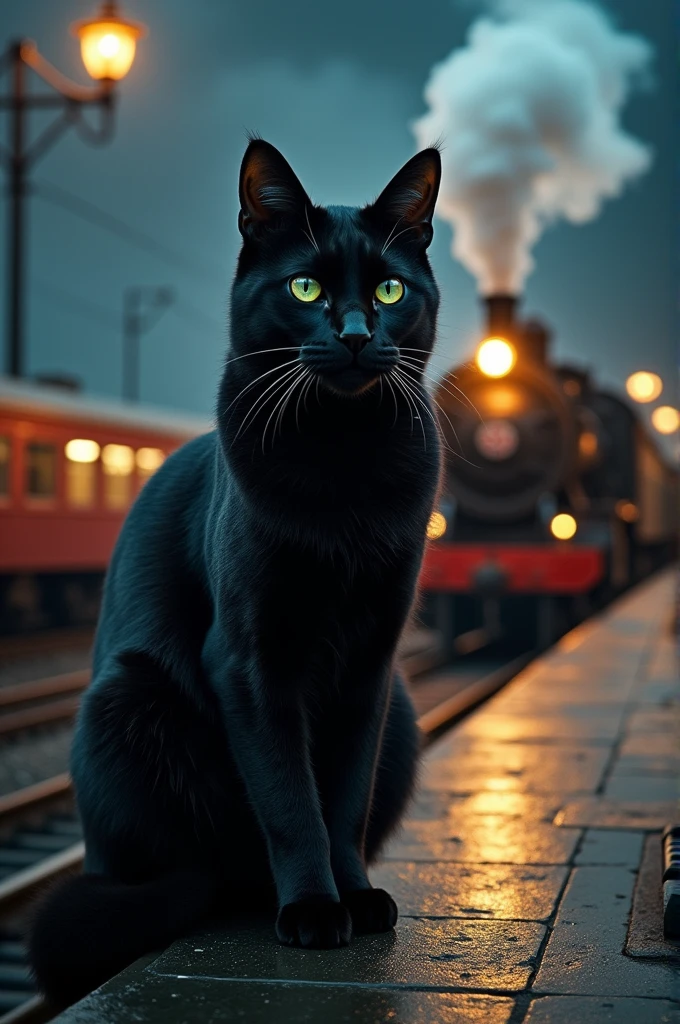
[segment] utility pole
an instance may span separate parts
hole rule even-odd
[[[125,289],[123,296],[123,346],[122,395],[125,400],[138,403],[140,395],[140,341],[156,324],[175,299],[174,290],[170,287],[144,287],[134,286]]]
[[[23,372],[23,357],[24,259],[25,168],[24,157],[25,114],[25,80],[24,65],[20,57],[21,44],[17,43],[11,47],[13,104],[11,110],[10,133],[11,145],[9,158],[8,261],[9,276],[8,289],[8,351],[10,376],[21,377]]]

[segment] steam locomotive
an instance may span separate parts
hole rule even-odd
[[[451,369],[434,393],[446,449],[445,472],[439,510],[432,518],[420,587],[434,597],[438,624],[451,640],[457,633],[483,627],[488,634],[522,633],[528,642],[542,648],[615,593],[674,556],[677,538],[678,474],[663,458],[631,409],[616,396],[598,388],[588,373],[571,366],[552,365],[549,357],[550,331],[541,321],[518,319],[516,297],[500,294],[486,299],[488,337],[478,348],[476,362]]]

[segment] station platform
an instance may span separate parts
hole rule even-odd
[[[291,1024],[680,1024],[680,944],[662,939],[660,831],[669,822],[679,820],[677,800],[680,771],[680,689],[673,622],[676,574],[666,571],[627,594],[597,618],[571,632],[493,698],[427,750],[418,795],[401,833],[391,844],[372,881],[394,894],[401,913],[395,933],[357,938],[346,950],[310,951],[282,947],[275,942],[272,923],[231,922],[199,932],[136,964],[57,1018],[60,1024],[126,1024],[130,1022]]]

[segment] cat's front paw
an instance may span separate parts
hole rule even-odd
[[[357,934],[383,932],[394,928],[398,917],[398,909],[394,900],[385,890],[376,888],[341,893],[341,899],[343,904],[348,910],[351,916],[353,931]]]
[[[352,921],[347,908],[337,901],[311,898],[286,905],[280,909],[276,923],[276,933],[279,940],[283,944],[308,948],[330,949],[348,945],[352,934]]]

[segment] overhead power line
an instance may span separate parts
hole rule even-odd
[[[207,279],[224,288],[225,281],[215,272],[215,268],[201,263],[168,246],[146,233],[128,224],[119,217],[63,188],[43,179],[39,179],[35,184],[33,189],[36,195],[47,202],[66,210],[86,221],[112,233],[132,245],[149,253],[184,272],[200,277],[203,282]]]
[[[106,307],[55,285],[42,279],[33,277],[32,286],[47,299],[53,306],[89,320],[110,330],[122,331],[122,312],[118,313]],[[208,330],[211,335],[219,334],[223,339],[226,333],[226,325],[221,325],[196,307],[179,298],[176,303],[169,307],[168,312],[197,328],[203,336]]]
[[[52,304],[65,310],[95,322],[100,326],[117,331],[121,331],[121,315],[105,307],[67,291],[41,279],[33,278],[32,285],[47,298]]]

